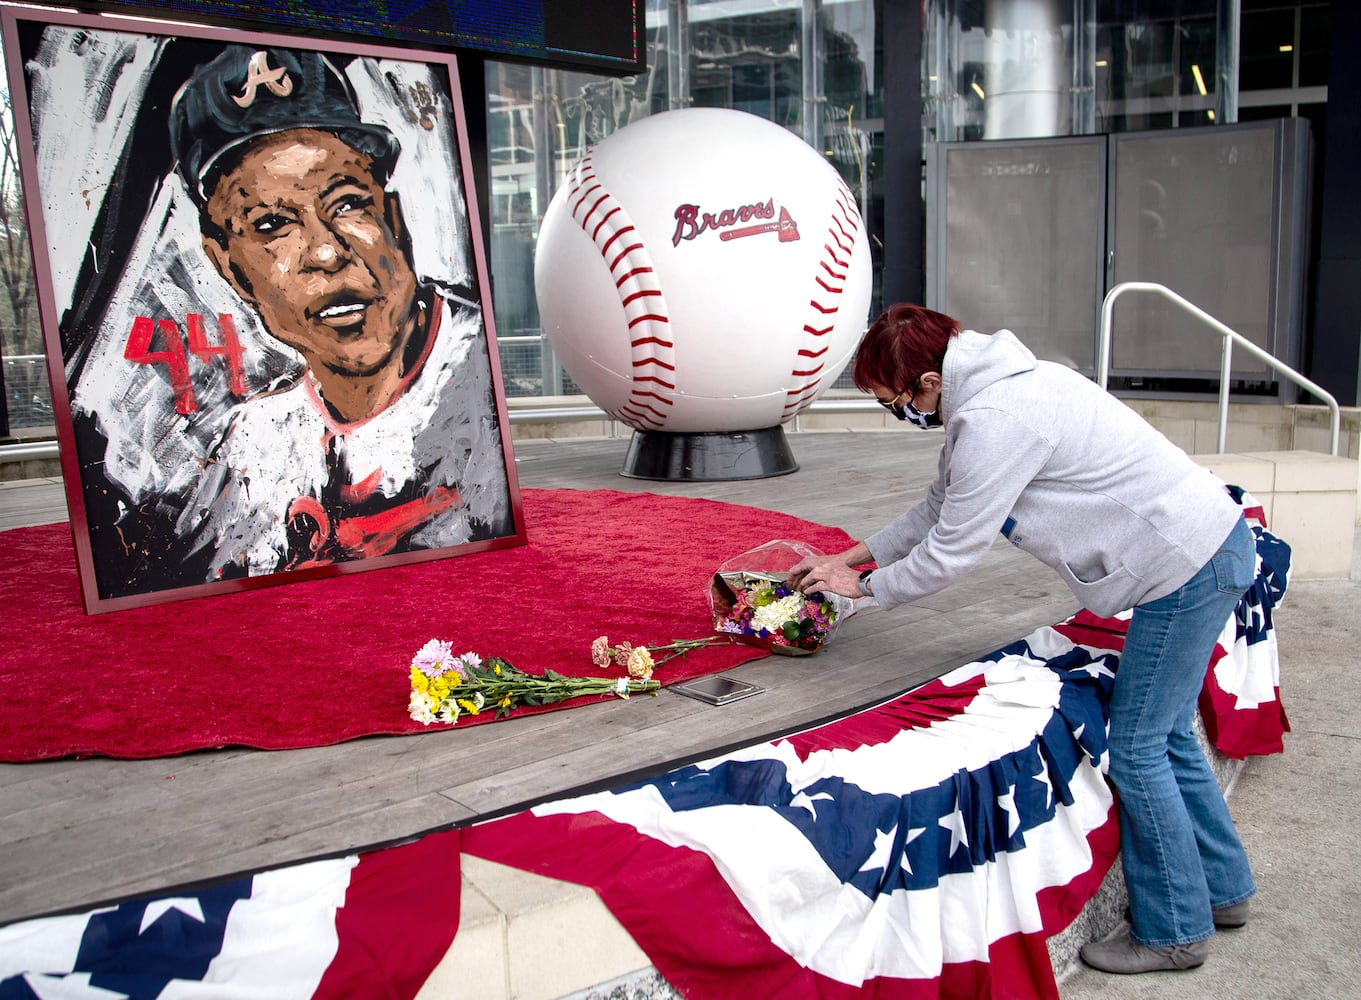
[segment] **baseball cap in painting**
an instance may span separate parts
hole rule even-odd
[[[347,80],[328,59],[318,53],[284,48],[257,48],[232,44],[210,61],[197,67],[172,100],[170,115],[170,139],[177,170],[194,198],[204,204],[222,170],[255,138],[294,129],[312,128],[332,132],[354,148],[372,158],[376,180],[385,185],[400,150],[399,142],[385,127],[360,120],[355,96]]]

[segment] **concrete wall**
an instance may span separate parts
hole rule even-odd
[[[1266,451],[1253,453],[1197,455],[1192,457],[1224,480],[1246,489],[1262,506],[1269,530],[1291,546],[1291,579],[1347,579],[1350,575],[1356,526],[1358,479],[1357,460],[1306,451]]]

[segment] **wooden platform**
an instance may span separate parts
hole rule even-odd
[[[225,750],[147,761],[73,760],[0,766],[0,923],[373,846],[397,843],[430,831],[463,825],[585,788],[601,787],[808,726],[877,703],[1076,611],[1077,603],[1055,575],[999,540],[969,578],[930,599],[888,613],[871,607],[850,620],[829,646],[811,658],[769,657],[731,671],[768,689],[759,696],[716,709],[664,690],[657,697],[582,706],[543,715],[415,736],[362,739],[331,747],[279,752]],[[721,483],[667,483],[622,478],[627,439],[516,442],[515,450],[522,487],[639,490],[767,507],[842,528],[859,539],[919,499],[935,472],[941,434],[897,430],[790,434],[800,470],[779,478]],[[39,482],[0,488],[0,529],[66,518],[60,484]]]

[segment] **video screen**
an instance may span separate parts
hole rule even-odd
[[[347,40],[405,44],[436,49],[463,49],[514,59],[543,62],[569,68],[626,74],[644,70],[644,0],[331,0],[327,3],[304,4],[291,0],[118,0],[104,3],[76,2],[76,6],[91,10],[287,32],[291,31],[340,37]]]

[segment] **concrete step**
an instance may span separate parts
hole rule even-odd
[[[454,944],[418,994],[418,1000],[558,1000],[567,996],[679,997],[651,966],[651,962],[592,890],[466,855],[462,859],[461,923]],[[636,987],[649,992],[614,992]]]
[[[1358,499],[1358,461],[1310,451],[1266,451],[1234,454],[1192,455],[1193,459],[1223,479],[1248,491],[1262,504],[1269,530],[1292,546],[1291,579],[1345,579],[1350,575]]]

